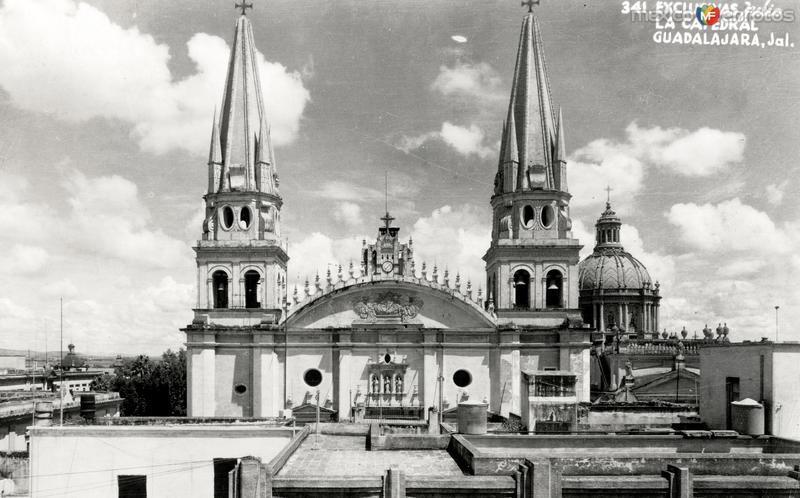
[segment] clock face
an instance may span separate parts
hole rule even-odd
[[[388,273],[392,271],[394,266],[392,262],[390,261],[384,261],[382,264],[382,268],[384,272]]]

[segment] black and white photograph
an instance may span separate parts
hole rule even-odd
[[[379,498],[800,497],[800,134],[800,0],[0,0],[0,356],[0,497],[225,498],[375,497]]]

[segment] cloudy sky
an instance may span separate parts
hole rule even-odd
[[[59,296],[64,298],[64,333],[81,351],[95,353],[156,353],[180,346],[195,303],[193,243],[200,234],[211,118],[220,97],[236,15],[230,0],[0,0],[0,244],[2,283],[0,287],[0,347],[51,349],[57,344]],[[611,184],[613,205],[624,219],[623,243],[663,285],[662,323],[672,330],[700,331],[705,323],[727,322],[736,340],[775,335],[775,305],[780,305],[781,339],[800,340],[800,285],[798,171],[800,152],[800,48],[663,44],[653,41],[657,26],[622,15],[622,2],[543,0],[537,11],[542,28],[553,97],[564,111],[575,234],[591,252],[593,223],[603,208],[606,184]],[[292,282],[356,257],[363,238],[373,239],[383,207],[383,172],[389,173],[390,207],[404,236],[413,235],[418,258],[482,284],[482,256],[488,246],[491,222],[489,204],[523,11],[515,1],[421,0],[387,1],[257,0],[250,17],[262,59],[262,81],[272,126],[282,190],[284,233],[289,238]],[[800,20],[756,25],[762,41],[778,36],[800,41]],[[777,1],[774,6],[798,10],[800,2]]]

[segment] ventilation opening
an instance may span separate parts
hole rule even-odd
[[[453,381],[456,386],[463,388],[469,386],[472,382],[472,377],[469,371],[462,369],[458,369],[453,375]]]
[[[218,270],[212,274],[212,287],[214,301],[213,306],[215,308],[228,308],[228,276],[224,271]]]
[[[241,395],[247,392],[247,388],[248,387],[242,384],[239,384],[234,387],[234,391],[238,394]]]
[[[260,276],[258,272],[254,270],[250,270],[245,273],[245,304],[246,308],[260,308],[261,306],[258,299],[258,295]]]
[[[251,223],[252,215],[250,208],[247,206],[242,206],[240,213],[240,227],[243,229],[248,229]]]
[[[518,308],[526,309],[530,308],[529,291],[530,293],[530,278],[529,273],[525,270],[519,270],[514,273],[513,282],[515,298],[515,307]]]
[[[523,225],[529,229],[532,225],[534,217],[534,211],[533,207],[529,205],[525,205],[522,211]]]
[[[549,228],[553,223],[555,217],[554,212],[553,206],[547,205],[542,207],[541,216],[542,224],[545,228]]]
[[[229,230],[232,226],[234,222],[234,214],[233,210],[230,206],[226,206],[222,208],[222,213],[221,222],[222,226],[225,230]]]
[[[315,369],[310,369],[305,372],[303,377],[304,381],[308,386],[312,387],[316,387],[321,384],[322,378],[322,374],[319,370]]]

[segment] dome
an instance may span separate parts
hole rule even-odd
[[[598,248],[597,250],[579,263],[579,287],[581,291],[588,290],[611,289],[642,289],[652,285],[651,277],[643,264],[631,255],[620,248],[607,248]]]

